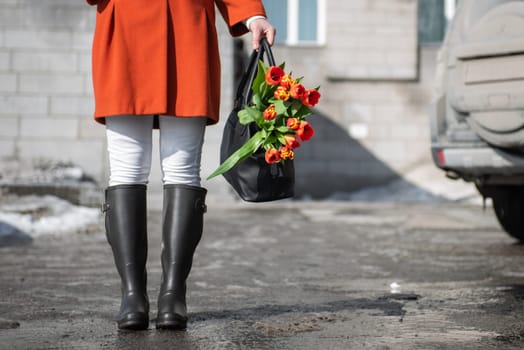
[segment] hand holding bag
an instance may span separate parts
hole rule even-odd
[[[292,160],[270,164],[265,161],[265,152],[262,148],[222,175],[242,199],[249,202],[262,202],[278,200],[294,196],[294,164]],[[251,103],[253,82],[257,74],[259,60],[263,60],[266,55],[269,66],[276,66],[270,46],[265,38],[262,38],[259,50],[252,53],[249,64],[238,86],[233,110],[230,114],[225,125],[221,144],[220,159],[222,163],[232,154],[246,143],[258,130],[256,123],[245,125],[239,124],[238,112]]]

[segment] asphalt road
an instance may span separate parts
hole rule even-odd
[[[524,248],[501,231],[490,209],[484,212],[480,206],[453,204],[405,204],[322,202],[285,202],[263,205],[211,206],[206,216],[204,237],[198,249],[189,285],[190,326],[186,332],[156,331],[153,319],[150,329],[142,332],[118,332],[114,320],[119,304],[119,282],[101,224],[67,235],[40,237],[30,244],[0,248],[0,349],[404,349],[524,349]],[[153,318],[160,277],[159,249],[160,211],[150,211],[149,291]]]

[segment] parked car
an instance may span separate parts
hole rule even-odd
[[[483,197],[492,198],[494,210],[501,226],[511,235],[524,242],[524,0],[461,0],[449,27],[437,61],[437,82],[435,98],[430,108],[431,148],[434,163],[446,172],[450,178],[473,182]]]

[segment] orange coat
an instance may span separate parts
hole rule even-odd
[[[248,32],[242,21],[252,16],[265,14],[261,0],[85,0],[92,5],[97,5],[97,17],[92,49],[93,79],[95,99],[95,120],[104,124],[104,118],[116,115],[171,115],[181,117],[207,116],[210,124],[217,123],[219,116],[220,82],[220,65],[217,34],[215,26],[215,3],[234,37]]]

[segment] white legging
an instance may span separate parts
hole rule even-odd
[[[152,133],[154,116],[113,116],[105,119],[110,170],[109,186],[125,184],[147,184],[151,166],[152,150]],[[169,116],[159,116],[160,138],[160,154],[163,184],[182,184],[200,186],[200,173],[202,146],[207,119],[203,117],[181,118]]]

